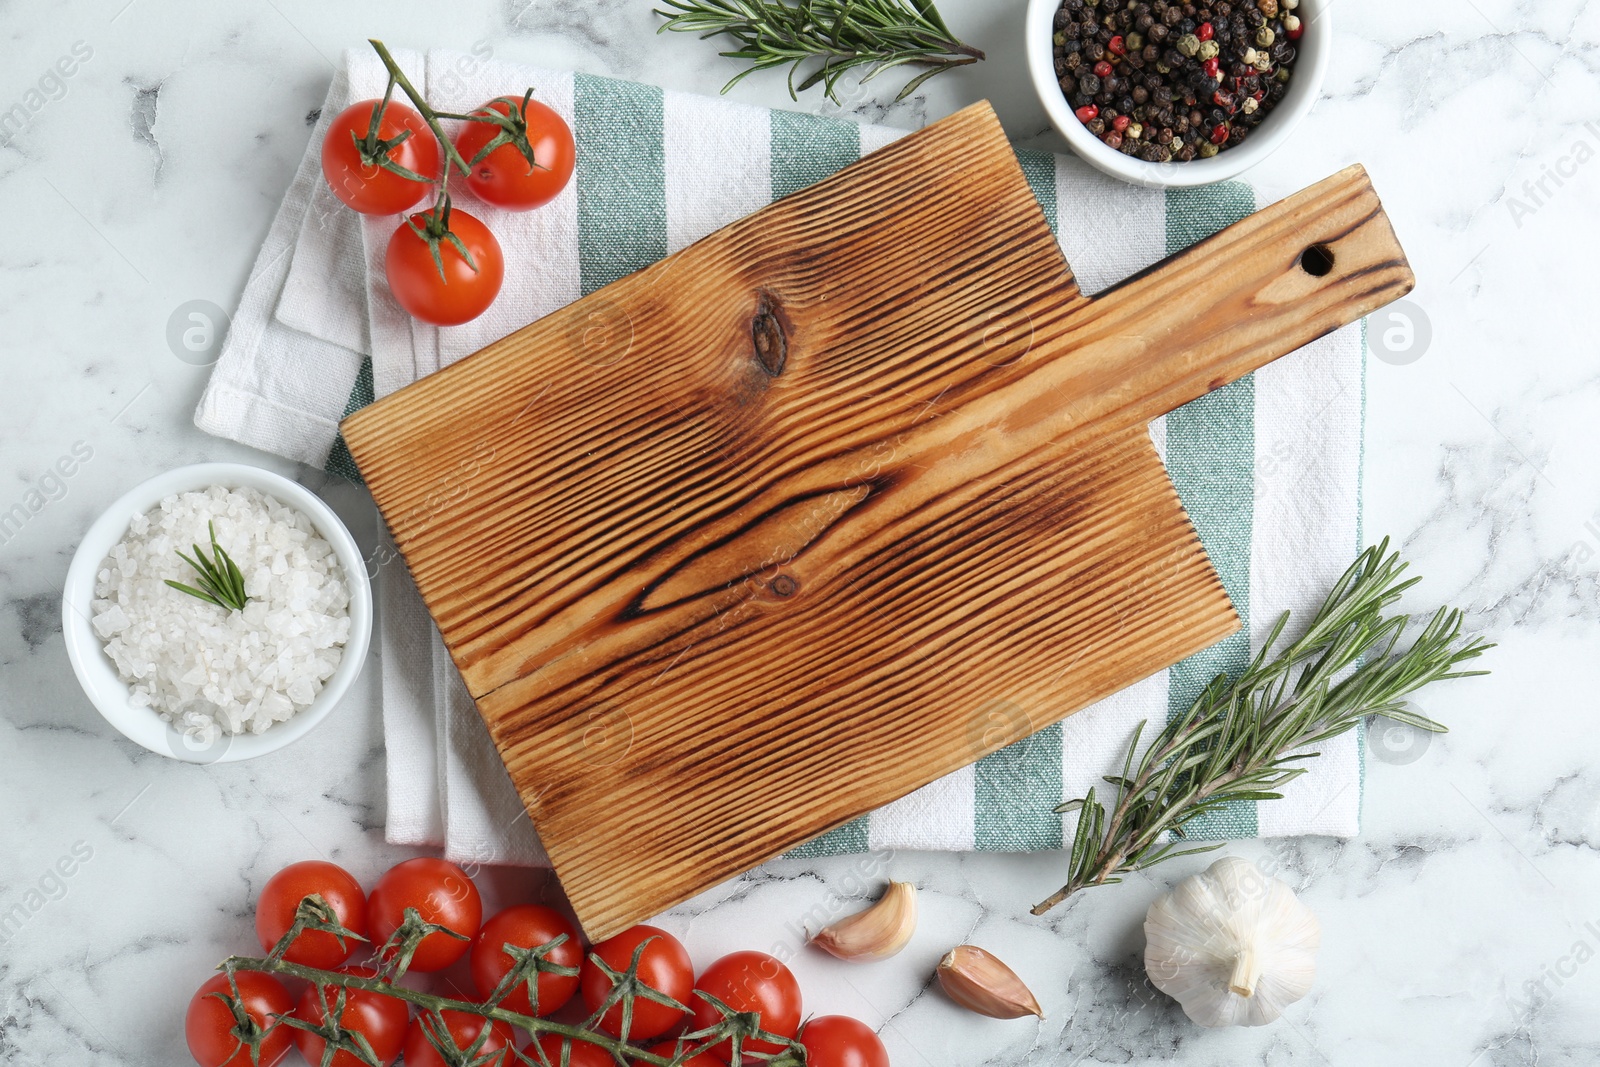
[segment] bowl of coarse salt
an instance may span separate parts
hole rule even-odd
[[[69,659],[86,694],[102,716],[122,734],[151,751],[193,763],[233,762],[276,751],[306,734],[331,712],[362,670],[370,642],[373,608],[365,561],[353,537],[332,510],[309,489],[276,473],[242,464],[212,463],[179,468],[146,481],[114,502],[84,535],[69,568],[64,590],[63,625]]]

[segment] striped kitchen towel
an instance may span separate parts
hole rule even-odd
[[[535,212],[508,215],[459,193],[457,203],[487,221],[506,249],[507,283],[494,309],[468,325],[440,330],[412,321],[395,305],[382,279],[381,257],[396,220],[359,217],[339,206],[321,180],[317,157],[328,119],[352,101],[381,95],[385,74],[374,56],[349,52],[243,295],[228,341],[195,417],[202,429],[357,478],[336,426],[342,416],[837,169],[901,135],[899,130],[754,107],[593,76],[528,68],[454,52],[396,53],[436,106],[457,112],[525,86],[571,122],[579,145],[576,179],[554,202]],[[1211,649],[796,850],[807,855],[889,848],[1012,851],[1059,848],[1073,818],[1050,810],[1112,772],[1139,721],[1163,722],[1219,671],[1237,670],[1279,611],[1310,611],[1359,548],[1364,362],[1361,328],[1351,326],[1152,425],[1152,436],[1247,628]],[[387,544],[377,554],[383,706],[389,772],[387,836],[397,843],[440,845],[458,861],[540,864],[545,856],[410,578]],[[1085,292],[1098,291],[1255,210],[1253,191],[1241,182],[1169,193],[1128,187],[1067,158],[1019,151],[1020,162]],[[1359,829],[1362,740],[1354,731],[1329,743],[1281,801],[1245,804],[1211,817],[1194,836],[1352,835]]]

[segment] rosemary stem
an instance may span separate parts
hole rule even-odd
[[[1301,636],[1276,652],[1272,650],[1289,623],[1284,613],[1253,660],[1237,678],[1216,677],[1184,712],[1170,720],[1143,754],[1135,752],[1142,729],[1131,742],[1122,775],[1105,779],[1118,789],[1109,817],[1091,793],[1058,808],[1080,813],[1065,885],[1031,910],[1040,916],[1081,889],[1106,883],[1170,857],[1219,847],[1215,844],[1181,848],[1182,828],[1189,821],[1228,802],[1279,800],[1278,790],[1305,770],[1288,764],[1314,756],[1313,748],[1372,714],[1389,713],[1419,729],[1442,731],[1445,727],[1403,708],[1402,698],[1434,681],[1486,673],[1456,669],[1494,646],[1476,639],[1461,640],[1462,613],[1448,608],[1435,612],[1407,650],[1395,651],[1410,616],[1383,614],[1417,579],[1401,579],[1406,566],[1384,541],[1364,551],[1335,585]]]

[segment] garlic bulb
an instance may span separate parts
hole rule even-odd
[[[1177,999],[1189,1019],[1203,1026],[1262,1025],[1277,1019],[1285,1007],[1304,996],[1314,982],[1314,957],[1321,941],[1318,920],[1284,882],[1266,875],[1248,860],[1230,856],[1214,863],[1205,871],[1183,881],[1154,901],[1147,913],[1145,963],[1148,976],[1157,989]]]
[[[916,889],[911,883],[891,881],[887,890],[877,903],[865,910],[849,916],[826,927],[811,939],[812,943],[839,958],[850,960],[874,960],[883,959],[898,953],[909,941],[915,929],[917,920]]]

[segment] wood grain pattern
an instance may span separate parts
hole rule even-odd
[[[991,111],[980,104],[915,134],[345,420],[344,433],[591,938],[601,938],[986,754],[1001,741],[974,727],[997,699],[1019,707],[1036,730],[1223,637],[1239,625],[1146,435],[1145,423],[1409,291],[1412,276],[1363,171],[1352,167],[1091,300],[1080,294]],[[1317,277],[1299,265],[1308,245],[1326,249],[1334,269]]]

